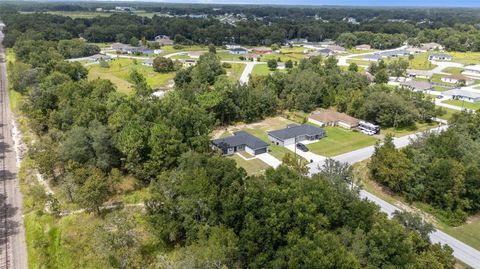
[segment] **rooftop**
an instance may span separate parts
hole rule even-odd
[[[480,63],[479,65],[475,65],[465,66],[464,69],[468,71],[468,70],[479,71],[480,71]]]
[[[470,89],[460,88],[455,88],[457,89],[453,89],[442,92],[442,95],[451,96],[460,96],[475,99],[480,98],[480,91],[475,91]]]
[[[257,149],[268,147],[268,143],[267,143],[260,139],[244,131],[237,131],[239,132],[235,132],[233,136],[218,139],[212,140],[212,144],[213,144],[218,147],[224,149],[237,146],[245,145],[254,150]]]
[[[278,130],[268,132],[268,134],[274,137],[279,139],[284,140],[292,138],[299,136],[306,135],[312,136],[321,134],[325,133],[323,129],[312,125],[307,124],[299,125],[293,124],[295,125],[290,125],[286,128]]]
[[[313,112],[310,116],[311,119],[316,120],[322,122],[334,122],[338,121],[346,123],[350,125],[358,125],[359,121],[359,120],[346,114],[331,110],[327,110],[323,111],[317,111]]]
[[[404,86],[415,89],[416,90],[428,90],[432,89],[433,85],[429,82],[425,81],[409,80],[411,81],[408,81],[400,83],[401,86]]]

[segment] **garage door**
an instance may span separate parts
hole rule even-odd
[[[255,155],[262,154],[262,153],[266,153],[267,152],[267,148],[263,148],[255,150]]]

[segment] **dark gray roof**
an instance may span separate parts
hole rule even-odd
[[[245,145],[254,150],[257,149],[268,147],[268,144],[262,140],[244,131],[237,131],[239,132],[235,132],[233,136],[218,139],[212,140],[212,144],[222,149],[226,149],[232,147],[238,146]]]
[[[452,56],[447,54],[431,54],[430,57],[443,58],[452,58]]]
[[[268,132],[268,134],[278,139],[284,140],[304,135],[312,136],[319,135],[323,135],[325,131],[321,128],[312,125],[306,124],[302,124],[304,125],[289,125],[287,128]]]
[[[229,50],[231,51],[249,51],[247,49],[239,47],[240,48],[233,48]]]

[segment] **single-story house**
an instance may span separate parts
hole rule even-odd
[[[420,49],[424,51],[437,50],[443,50],[443,46],[439,44],[434,42],[429,42],[431,43],[425,43],[421,44],[421,45]]]
[[[409,81],[401,82],[400,85],[413,91],[419,91],[423,92],[425,91],[429,91],[433,90],[433,84],[427,81],[421,81],[411,80]]]
[[[126,52],[126,51],[131,49],[133,47],[127,44],[120,43],[116,42],[118,43],[113,43],[111,46],[113,50],[124,52]]]
[[[265,47],[255,47],[257,48],[253,48],[252,51],[253,52],[256,54],[268,54],[273,52],[271,48]]]
[[[229,53],[232,54],[239,55],[243,55],[248,53],[248,50],[244,48],[240,47],[236,48],[233,48],[229,50]]]
[[[357,45],[355,48],[355,49],[360,50],[371,50],[371,46],[367,44],[360,44],[362,45]]]
[[[344,54],[348,52],[347,51],[344,47],[337,45],[328,45],[326,46],[325,47],[325,48],[331,50],[336,53],[340,54]]]
[[[446,96],[450,96],[453,100],[454,99],[464,100],[468,102],[475,103],[480,102],[480,91],[470,90],[472,89],[460,88],[455,88],[457,89],[453,89],[442,92],[442,95]]]
[[[111,56],[106,55],[102,54],[97,54],[93,55],[89,57],[91,61],[98,62],[102,60],[106,61],[110,61],[111,60]]]
[[[188,52],[188,55],[190,58],[197,59],[204,54],[205,54],[205,52],[199,51],[191,51],[193,52]]]
[[[327,57],[334,56],[335,54],[335,52],[329,49],[321,49],[314,51],[310,52],[307,54],[309,57],[318,56]]]
[[[340,126],[344,128],[349,129],[356,128],[359,124],[360,120],[357,119],[346,114],[331,110],[327,110],[323,111],[315,111],[309,116],[308,121],[321,126]]]
[[[240,48],[241,46],[237,44],[227,44],[226,46],[225,44],[226,49],[230,50],[233,49]]]
[[[450,61],[452,60],[452,56],[451,56],[447,54],[432,54],[427,58],[430,60],[435,60],[446,61]]]
[[[448,83],[452,83],[454,84],[461,83],[462,81],[466,84],[464,85],[470,85],[474,83],[474,79],[470,78],[466,76],[460,75],[451,75],[449,76],[443,77],[442,76],[441,81]]]
[[[231,155],[237,152],[241,151],[245,151],[252,155],[256,155],[268,152],[268,144],[262,140],[244,131],[235,132],[233,136],[222,138],[216,139],[211,141],[213,147],[220,149],[224,155]]]
[[[478,76],[480,76],[480,64],[476,65],[465,66],[462,74]]]
[[[168,45],[173,45],[174,43],[174,41],[167,35],[162,34],[155,37],[155,42],[158,42],[161,46]]]
[[[301,45],[307,43],[308,43],[308,39],[304,38],[299,38],[295,39],[287,40],[287,42],[285,43],[292,45]]]
[[[197,62],[198,61],[190,59],[187,59],[183,60],[179,60],[183,63],[181,64],[185,67],[188,67],[195,66]]]
[[[164,53],[164,51],[160,49],[156,49],[152,52],[155,54],[160,54]]]
[[[312,140],[317,140],[325,137],[325,131],[321,128],[308,124],[299,125],[295,124],[287,125],[287,128],[282,129],[268,132],[268,136],[269,140],[273,143],[277,145],[286,146],[290,145],[307,140],[311,141]]]
[[[143,61],[142,64],[142,65],[147,66],[153,66],[153,60],[151,59],[147,59]]]
[[[411,54],[415,54],[423,52],[424,52],[426,51],[420,48],[414,47],[410,47],[405,50],[407,51]]]
[[[407,69],[406,71],[408,76],[412,78],[421,78],[430,79],[433,75],[433,73],[431,71],[427,70],[421,70],[411,69]]]

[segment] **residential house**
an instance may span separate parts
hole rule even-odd
[[[313,51],[306,54],[310,57],[318,56],[327,57],[334,56],[335,54],[335,52],[329,49],[321,49],[314,51]]]
[[[446,61],[450,61],[452,60],[452,56],[451,56],[447,54],[431,54],[428,58],[429,60]]]
[[[111,45],[112,49],[118,51],[123,52],[132,48],[133,47],[127,44],[120,43],[116,42],[118,43],[114,43]]]
[[[433,72],[428,70],[420,70],[412,69],[408,69],[406,70],[408,77],[413,78],[420,78],[429,79],[433,76]]]
[[[147,66],[151,66],[152,68],[153,64],[153,60],[151,59],[147,59],[143,61],[142,64],[142,65]]]
[[[359,124],[360,120],[357,119],[346,114],[331,110],[326,110],[322,111],[316,111],[312,113],[309,117],[308,121],[323,127],[324,126],[340,126],[344,128],[349,129],[356,128]]]
[[[451,97],[453,99],[462,100],[473,103],[477,103],[480,102],[480,91],[470,90],[472,89],[466,88],[455,88],[457,89],[453,89],[442,92],[442,95]]]
[[[253,48],[252,51],[253,52],[256,54],[268,54],[273,52],[271,48],[265,47],[255,47],[257,48]]]
[[[307,141],[317,140],[325,137],[325,131],[321,128],[308,124],[299,125],[295,124],[287,125],[287,128],[282,129],[268,132],[268,136],[269,140],[273,143],[277,145],[286,146],[298,143],[304,141],[309,140]]]
[[[186,59],[184,60],[180,60],[181,64],[182,62],[183,67],[188,67],[186,68],[190,67],[195,66],[197,62],[198,61],[190,59]]]
[[[162,46],[169,45],[173,45],[174,43],[174,41],[167,35],[162,34],[155,37],[155,42],[157,42]]]
[[[425,51],[419,48],[415,47],[410,47],[405,50],[407,51],[411,54],[415,54],[423,52],[425,52]]]
[[[424,51],[437,50],[442,50],[444,49],[442,45],[439,44],[434,42],[429,42],[431,43],[423,43],[420,48],[420,49]]]
[[[468,75],[479,76],[480,76],[480,64],[476,65],[465,66],[462,74]]]
[[[360,44],[362,45],[358,45],[354,48],[357,50],[371,50],[371,46],[367,44]]]
[[[157,54],[156,55],[164,53],[164,51],[160,49],[155,49],[154,51],[153,49],[153,54]]]
[[[268,152],[268,144],[262,140],[244,131],[235,132],[233,136],[217,139],[211,141],[213,147],[221,150],[224,155],[231,155],[237,152],[241,151],[245,151],[252,155],[256,155]]]
[[[229,50],[230,55],[231,54],[238,55],[244,55],[248,53],[248,50],[244,48],[240,47],[238,48],[233,48]]]
[[[204,54],[205,54],[205,52],[199,51],[191,51],[193,52],[188,52],[188,55],[190,58],[197,59]]]
[[[89,57],[90,59],[91,60],[95,62],[100,62],[102,60],[106,61],[110,61],[111,60],[111,56],[106,55],[102,54],[97,54],[93,55]]]
[[[443,77],[442,76],[441,81],[448,83],[456,84],[465,83],[465,85],[470,85],[474,83],[474,79],[468,77],[463,75],[448,75],[450,76]]]
[[[298,39],[293,39],[287,40],[286,44],[287,43],[289,45],[295,46],[296,44],[297,46],[300,45],[307,43],[308,43],[308,39],[304,38],[296,38]]]
[[[237,44],[227,44],[226,46],[225,44],[226,49],[230,50],[233,49],[240,48],[241,46]]]
[[[329,45],[324,47],[327,49],[329,49],[338,54],[343,54],[347,53],[347,51],[344,47],[337,45]]]
[[[400,85],[413,91],[424,92],[433,90],[433,84],[427,81],[421,81],[411,80],[409,81],[401,82]]]

